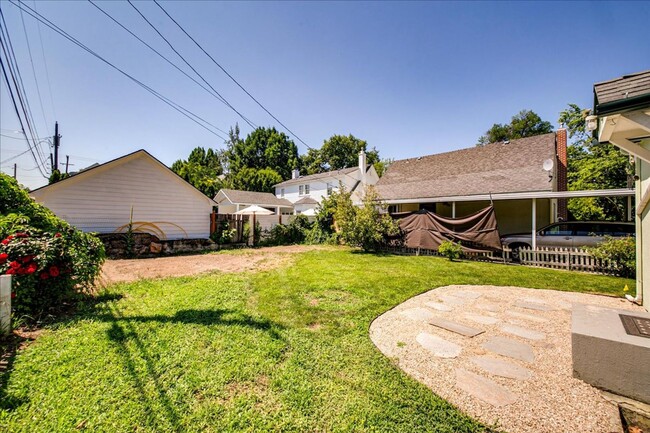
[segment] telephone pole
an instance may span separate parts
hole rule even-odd
[[[13,174],[14,179],[17,179],[17,163],[14,163],[14,167]]]
[[[58,170],[59,165],[58,160],[58,151],[60,144],[60,139],[61,137],[58,132],[58,122],[55,122],[55,133],[53,141],[54,149],[54,157],[53,168]]]
[[[65,173],[66,175],[68,174],[69,162],[69,155],[66,155]]]

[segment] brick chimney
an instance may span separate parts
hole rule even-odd
[[[567,191],[567,131],[565,128],[559,128],[556,132],[556,142],[557,164],[556,181],[557,191]],[[567,203],[567,199],[558,199],[558,206],[557,213],[558,219],[561,218],[566,221],[568,217]]]

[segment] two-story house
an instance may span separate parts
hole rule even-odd
[[[339,189],[341,184],[348,191],[352,191],[352,201],[356,204],[361,202],[365,185],[375,185],[379,179],[373,165],[367,164],[365,152],[361,151],[359,155],[359,166],[347,168],[306,176],[300,176],[299,171],[295,169],[292,174],[292,179],[282,182],[274,186],[276,198],[285,199],[293,203],[295,214],[312,213],[323,199]]]

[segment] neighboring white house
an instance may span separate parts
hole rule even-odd
[[[276,198],[273,194],[269,193],[247,191],[227,189],[220,189],[213,200],[218,204],[218,214],[233,214],[238,211],[252,205],[256,205],[274,211],[276,215],[289,214],[293,214],[293,206],[291,202],[284,199]]]
[[[363,197],[363,192],[366,185],[375,185],[379,178],[373,165],[366,164],[366,154],[362,151],[359,155],[359,166],[331,171],[323,173],[305,176],[300,176],[298,170],[294,170],[291,179],[275,185],[275,194],[277,198],[286,199],[294,205],[296,215],[311,209],[315,209],[322,200],[333,192],[338,190],[342,184],[346,191],[352,192],[352,200],[355,204],[359,204]]]
[[[144,150],[139,150],[103,164],[95,166],[56,183],[31,191],[30,195],[57,215],[82,231],[104,233],[124,232],[132,215],[133,228],[154,234],[162,239],[210,238],[210,214],[216,203],[177,175],[161,162]]]

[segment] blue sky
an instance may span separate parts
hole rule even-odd
[[[163,6],[206,50],[279,119],[313,148],[332,135],[353,133],[378,149],[381,156],[399,159],[474,146],[477,138],[495,122],[504,123],[522,109],[531,109],[556,126],[558,113],[571,102],[590,108],[593,83],[650,68],[650,42],[642,34],[650,19],[650,2],[279,2],[162,2]],[[70,154],[71,170],[106,161],[144,147],[169,166],[197,146],[222,148],[223,140],[196,125],[123,76],[42,25],[43,52],[36,22],[25,13],[24,18],[43,107],[38,97],[19,9],[3,0],[2,8],[40,137],[52,136],[54,119],[60,123],[62,161]],[[251,130],[236,114],[147,49],[88,2],[36,2],[37,11],[137,79],[226,131],[238,121],[244,135]],[[209,61],[151,1],[134,3],[212,85],[239,111],[260,126],[280,126]],[[0,95],[0,158],[2,171],[10,174],[16,161],[19,181],[32,188],[45,183],[29,154],[3,162],[28,148],[24,141],[14,139],[19,126],[4,83]],[[97,2],[105,10],[188,72],[192,73],[127,2]],[[302,154],[307,149],[295,139]]]

